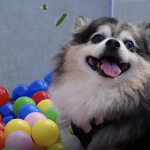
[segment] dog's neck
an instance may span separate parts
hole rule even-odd
[[[104,128],[114,123],[114,121],[110,120],[112,121],[108,120],[107,121],[96,119],[98,120],[93,119],[92,121],[89,121],[79,126],[76,125],[75,122],[71,121],[71,124],[70,124],[69,128],[69,132],[72,134],[73,134],[78,137],[79,140],[82,146],[86,149],[92,140],[92,138],[97,131],[99,131]],[[71,126],[71,130],[70,132],[70,127]]]
[[[91,130],[92,129],[90,121],[86,121],[88,122],[83,123],[77,126],[80,128],[86,133],[89,133]],[[104,120],[98,119],[96,119],[94,120],[96,125],[98,125],[104,123]],[[72,120],[73,123],[77,125],[77,121],[76,120]]]

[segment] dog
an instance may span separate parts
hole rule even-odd
[[[140,23],[136,25],[113,18],[105,17],[93,20],[79,15],[76,19],[72,34],[69,40],[61,45],[60,50],[53,59],[54,62],[52,74],[52,80],[49,92],[53,101],[54,106],[61,112],[58,120],[61,138],[66,150],[150,150],[150,42],[150,25],[147,23]],[[70,130],[69,133],[68,126]]]

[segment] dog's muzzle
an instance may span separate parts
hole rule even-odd
[[[105,49],[103,54],[102,54],[97,58],[92,56],[88,56],[86,57],[86,61],[91,68],[95,71],[97,71],[98,74],[103,76],[106,77],[114,78],[117,77],[126,71],[130,68],[130,64],[123,61],[119,55],[118,50],[119,52],[120,46],[120,42],[114,39],[109,39],[105,44]]]

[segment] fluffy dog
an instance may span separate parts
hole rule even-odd
[[[150,150],[150,67],[149,27],[150,24],[142,23],[137,26],[130,23],[107,17],[95,20],[87,19],[81,16],[77,16],[75,23],[75,26],[71,37],[66,43],[62,45],[60,51],[54,58],[55,65],[54,65],[52,82],[50,88],[50,92],[54,105],[60,112],[59,120],[60,132],[66,150],[146,150]],[[68,130],[69,124],[75,135],[71,135]]]

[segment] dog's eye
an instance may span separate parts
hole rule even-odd
[[[100,43],[104,38],[102,35],[98,34],[99,35],[95,35],[91,40],[92,43],[97,44],[95,43]]]
[[[134,44],[130,41],[126,41],[125,44],[128,49],[133,50],[134,48]]]

